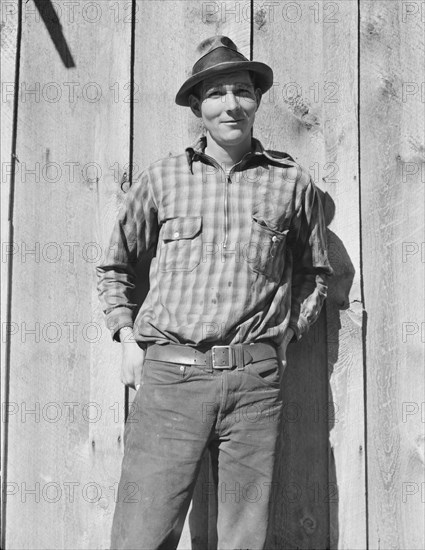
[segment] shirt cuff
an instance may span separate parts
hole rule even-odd
[[[108,315],[107,320],[107,328],[110,330],[113,341],[120,342],[119,333],[120,329],[127,326],[131,328],[133,327],[133,314],[132,309],[125,307],[117,307],[111,311]]]
[[[292,320],[289,324],[289,328],[290,328],[294,331],[294,335],[290,342],[290,343],[294,343],[299,341],[302,337],[304,334],[308,332],[309,326],[307,319],[302,315],[300,315],[297,322]]]

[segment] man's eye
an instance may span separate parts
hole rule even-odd
[[[206,93],[207,97],[217,97],[222,95],[222,92],[219,90],[212,90]]]
[[[253,93],[251,90],[243,88],[236,90],[236,94],[243,97],[253,97],[254,94]]]

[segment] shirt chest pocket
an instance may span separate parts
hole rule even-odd
[[[202,252],[202,216],[194,217],[179,217],[170,219],[166,221],[162,228],[160,238],[159,263],[159,268],[160,272],[179,271],[186,272],[194,270],[200,263]]]
[[[247,258],[248,264],[251,270],[262,275],[271,280],[277,282],[281,279],[285,264],[285,255],[286,251],[285,247],[287,234],[289,229],[282,231],[277,231],[269,227],[266,221],[256,218],[252,218],[251,234]]]

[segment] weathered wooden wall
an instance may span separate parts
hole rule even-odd
[[[73,6],[33,0],[22,4],[22,33],[18,100],[16,176],[14,181],[13,238],[13,285],[11,289],[10,350],[7,479],[7,491],[5,536],[7,548],[84,548],[107,547],[122,448],[123,390],[118,377],[119,350],[106,332],[95,289],[96,280],[94,267],[100,259],[101,250],[115,217],[119,174],[129,159],[129,133],[130,105],[125,87],[130,80],[131,26],[128,11],[113,12],[114,2],[78,2]]]
[[[361,202],[364,300],[367,313],[365,370],[366,382],[369,533],[370,548],[425,548],[424,512],[425,492],[424,476],[425,416],[424,381],[425,355],[425,290],[424,285],[425,249],[424,215],[425,195],[425,54],[424,47],[425,5],[417,3],[367,2],[361,0],[361,20],[360,83]]]
[[[190,110],[174,105],[175,91],[194,61],[194,45],[212,34],[229,34],[246,55],[271,64],[275,73],[275,86],[263,99],[254,133],[268,147],[287,151],[309,170],[322,191],[329,228],[330,257],[336,273],[330,287],[326,311],[304,342],[290,347],[284,385],[286,407],[281,458],[276,479],[280,490],[274,503],[269,548],[411,549],[424,547],[423,530],[424,206],[424,6],[418,2],[355,0],[278,2],[169,0],[79,0],[75,2],[23,1],[20,21],[17,0],[2,3],[2,41],[6,70],[3,74],[2,103],[6,150],[2,150],[2,199],[14,198],[12,234],[5,223],[1,242],[13,241],[13,255],[2,253],[3,281],[10,266],[13,270],[13,286],[2,285],[3,296],[11,295],[11,318],[3,301],[1,341],[9,343],[3,354],[2,427],[8,425],[7,469],[3,463],[5,535],[6,548],[107,548],[121,458],[125,395],[119,380],[120,350],[106,331],[96,296],[94,266],[106,243],[118,207],[124,196],[119,184],[133,150],[134,175],[155,159],[182,151],[202,129]],[[214,499],[206,504],[202,485],[209,477],[207,460],[191,511],[194,548],[214,549]],[[15,78],[16,35],[22,29],[18,97],[14,104],[12,94]],[[9,178],[12,130],[17,134],[15,178]],[[191,546],[187,524],[179,548],[185,550]],[[134,96],[131,104],[132,51],[134,55]]]

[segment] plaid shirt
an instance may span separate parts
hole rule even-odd
[[[164,343],[168,342],[201,345],[248,343],[268,340],[280,345],[288,328],[292,328],[298,340],[318,317],[326,295],[326,276],[333,274],[327,256],[325,227],[320,199],[309,173],[286,154],[266,151],[258,140],[252,139],[253,149],[227,174],[215,160],[204,153],[207,140],[203,137],[183,154],[160,160],[145,170],[130,188],[115,225],[103,265],[97,267],[99,297],[113,338],[119,340],[118,331],[125,326],[133,327],[134,338],[144,347],[147,342]],[[140,308],[131,296],[136,284],[135,265],[146,260],[147,252],[154,253],[150,268],[150,291]]]

